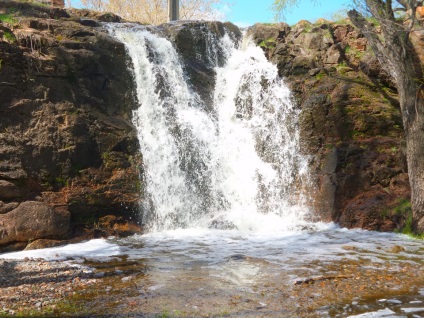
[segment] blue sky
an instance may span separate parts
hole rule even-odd
[[[226,20],[230,21],[240,26],[248,26],[258,22],[268,23],[275,22],[274,18],[274,14],[271,8],[274,0],[228,0],[233,5],[220,8],[226,15]],[[309,0],[300,0],[297,6],[293,7],[286,13],[284,22],[286,22],[290,25],[294,24],[300,20],[304,19],[313,22],[319,18],[323,18],[330,19],[333,13],[350,6],[353,0],[319,0],[313,1]],[[73,6],[78,7],[80,6],[80,0],[71,0]]]
[[[271,9],[274,0],[234,0],[232,6],[228,8],[226,14],[227,20],[242,26],[247,26],[259,22],[267,23],[274,22],[274,14]],[[285,22],[291,25],[303,19],[313,22],[320,18],[325,18],[330,19],[333,13],[338,11],[351,5],[352,0],[329,0],[313,1],[301,0],[297,5],[285,13]]]

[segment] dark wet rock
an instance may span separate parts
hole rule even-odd
[[[219,218],[215,219],[211,222],[210,223],[208,227],[211,229],[228,230],[233,230],[238,228],[232,222],[227,220],[222,217]]]
[[[118,217],[113,215],[109,215],[101,218],[99,220],[98,226],[105,231],[111,235],[115,235],[119,237],[124,237],[136,234],[141,232],[143,230],[139,227],[129,222],[122,217]]]
[[[85,19],[83,18],[78,21],[78,22],[84,26],[91,27],[99,27],[102,25],[97,21],[89,19]]]
[[[219,66],[223,66],[225,60],[225,56],[222,48],[219,44],[219,40],[226,35],[236,41],[240,40],[242,35],[238,27],[229,22],[224,23],[220,22],[194,21],[178,21],[170,24],[165,24],[161,26],[162,31],[171,39],[180,55],[185,67],[187,73],[194,89],[206,103],[206,105],[211,111],[213,95],[212,94],[215,83],[215,76],[214,67]],[[213,56],[212,60],[207,56]],[[210,54],[211,50],[214,53]]]
[[[246,260],[248,257],[246,255],[240,254],[233,254],[235,255],[231,255],[229,258],[229,260],[237,261]]]
[[[22,197],[22,193],[18,187],[14,184],[5,180],[0,180],[0,200],[7,201],[15,199]]]

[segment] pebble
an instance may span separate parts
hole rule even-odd
[[[256,309],[259,310],[266,308],[267,304],[260,302],[259,301],[259,306],[256,306]]]

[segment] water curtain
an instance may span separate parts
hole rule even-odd
[[[296,225],[306,217],[307,213],[304,184],[308,178],[307,161],[299,152],[298,111],[292,102],[289,89],[278,75],[277,68],[267,61],[261,49],[245,39],[241,42],[235,41],[228,29],[222,37],[210,30],[205,30],[206,51],[200,54],[204,66],[213,69],[214,87],[210,93],[212,105],[200,97],[186,72],[186,66],[175,45],[165,37],[140,26],[129,26],[115,25],[109,27],[112,34],[125,44],[132,62],[131,66],[137,88],[137,97],[140,107],[134,113],[134,123],[137,128],[140,146],[144,161],[144,181],[146,185],[142,207],[142,219],[150,231],[158,231],[194,227],[204,227],[230,230],[235,229],[247,231],[287,229]]]

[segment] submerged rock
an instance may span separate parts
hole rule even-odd
[[[237,229],[237,228],[234,223],[221,217],[216,219],[215,219],[211,222],[210,223],[208,227],[211,229],[228,230],[232,230]]]

